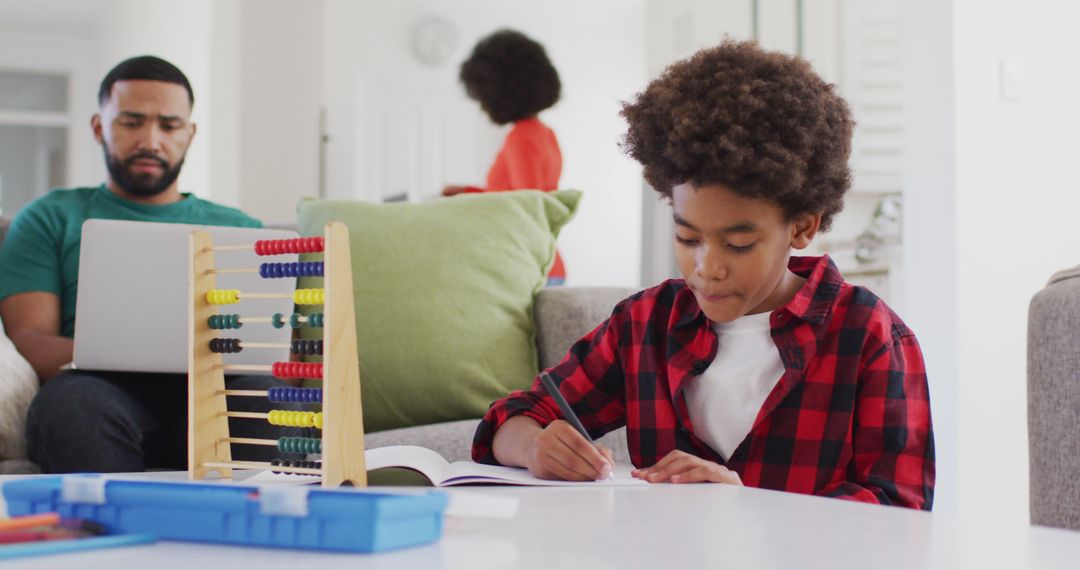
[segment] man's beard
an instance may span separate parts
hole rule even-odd
[[[184,163],[184,157],[173,168],[169,168],[168,162],[151,153],[145,152],[139,152],[127,158],[122,161],[110,153],[108,146],[103,144],[106,166],[113,181],[126,193],[130,195],[145,198],[156,196],[162,193],[175,182]],[[135,160],[152,160],[158,162],[162,168],[162,174],[158,177],[148,174],[135,174],[130,170]]]

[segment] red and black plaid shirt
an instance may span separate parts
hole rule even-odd
[[[771,333],[786,371],[763,404],[750,431],[726,462],[695,435],[682,388],[689,377],[702,374],[716,356],[718,337],[683,280],[669,280],[618,303],[610,318],[572,346],[565,358],[549,372],[593,438],[626,425],[629,452],[634,466],[651,466],[676,448],[727,466],[750,486],[931,510],[935,475],[934,450],[926,374],[920,348],[911,330],[882,301],[866,289],[845,283],[829,257],[791,257],[790,270],[808,280],[791,301],[770,315]],[[523,413],[545,426],[560,416],[557,406],[536,380],[531,391],[516,391],[492,405],[475,433],[472,455],[477,462],[495,463],[491,445],[496,429],[512,416]]]

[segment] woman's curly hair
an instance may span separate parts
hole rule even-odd
[[[469,97],[479,102],[482,108],[494,123],[501,125],[531,117],[552,106],[559,100],[561,88],[559,75],[549,59],[542,45],[519,32],[511,30],[500,30],[484,38],[477,43],[468,59],[461,66],[459,76]]]
[[[756,43],[725,40],[720,46],[699,51],[689,58],[671,65],[632,102],[623,104],[621,115],[630,123],[623,144],[624,151],[643,165],[645,179],[657,192],[670,199],[674,185],[688,183],[694,186],[723,185],[742,196],[769,200],[782,208],[789,220],[801,213],[821,213],[821,232],[829,229],[833,216],[843,208],[843,196],[852,183],[848,162],[854,123],[847,103],[802,58],[763,50]]]

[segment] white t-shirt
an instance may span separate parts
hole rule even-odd
[[[779,381],[785,369],[770,333],[769,312],[741,317],[729,323],[711,323],[719,337],[716,357],[702,375],[687,379],[684,391],[694,434],[716,451],[726,460],[746,437],[768,395]]]

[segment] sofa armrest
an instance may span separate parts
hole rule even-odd
[[[615,305],[635,292],[635,289],[611,287],[550,287],[541,290],[537,297],[534,312],[536,324],[538,354],[540,369],[548,369],[560,361],[572,344],[596,327],[610,315]]]
[[[1030,504],[1032,524],[1074,529],[1080,529],[1080,442],[1080,268],[1056,273],[1044,289],[1034,296],[1029,306],[1027,362],[1029,448],[1030,461]]]

